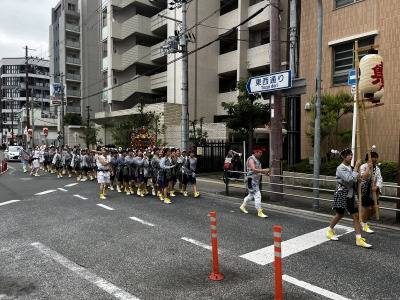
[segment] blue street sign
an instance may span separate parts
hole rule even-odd
[[[357,81],[356,76],[356,71],[355,69],[351,69],[350,71],[349,69],[348,78],[348,85],[353,86],[354,84],[355,86]]]
[[[268,74],[260,76],[254,77],[249,78],[248,82],[247,82],[246,86],[248,93],[252,94],[257,93],[274,91],[275,90],[279,90],[291,88],[292,84],[291,75],[291,70],[280,72],[272,74]]]

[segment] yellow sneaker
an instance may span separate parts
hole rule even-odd
[[[362,228],[363,231],[370,234],[373,234],[374,232],[375,231],[371,230],[368,224],[365,224]]]
[[[170,195],[171,197],[175,197],[176,195],[175,196],[175,191],[170,191]]]
[[[240,207],[240,209],[243,213],[248,214],[248,211],[246,209],[245,204],[242,204]]]
[[[162,194],[161,195],[160,193],[159,198],[162,203],[164,200],[164,198]]]
[[[188,197],[188,193],[189,192],[185,191],[182,193],[184,197]]]
[[[104,194],[100,193],[100,196],[99,196],[101,200],[106,200],[106,198]]]
[[[328,230],[326,234],[327,238],[330,240],[332,240],[337,241],[338,239],[338,238],[335,232],[330,228],[328,228]]]
[[[372,245],[368,244],[365,239],[366,238],[356,238],[356,245],[360,247],[367,248],[372,248]]]
[[[258,212],[258,217],[263,218],[268,218],[268,217],[265,213],[264,215],[263,209],[259,209]]]
[[[169,198],[165,198],[164,201],[165,204],[171,204],[172,203],[170,199]]]
[[[200,197],[200,192],[195,192],[194,194],[194,198],[196,198]]]

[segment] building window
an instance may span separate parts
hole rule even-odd
[[[237,30],[231,34],[227,35],[221,36],[220,41],[220,54],[224,54],[232,51],[236,51],[237,49],[237,43],[238,37]]]
[[[270,37],[269,22],[262,28],[261,28],[254,30],[250,29],[249,34],[249,48],[252,48],[270,43]]]
[[[76,9],[76,8],[75,4],[69,3],[68,4],[68,10],[73,11],[77,10]]]
[[[250,0],[249,5],[250,6],[251,6],[264,1],[265,0]]]
[[[333,47],[333,85],[339,85],[347,82],[348,73],[350,69],[354,68],[353,50],[354,44],[354,40],[349,42],[344,43],[334,46]],[[363,47],[374,44],[374,37],[368,37],[359,40],[359,47]],[[359,53],[359,59],[363,57],[367,53]]]
[[[336,8],[339,8],[347,5],[356,3],[357,2],[364,1],[362,0],[336,0]]]
[[[220,0],[220,14],[221,16],[238,8],[238,0]]]

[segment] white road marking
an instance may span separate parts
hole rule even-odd
[[[59,188],[57,189],[64,192],[68,192],[69,191],[63,188]]]
[[[282,249],[282,258],[289,256],[316,246],[325,242],[329,241],[326,236],[327,227],[322,229],[318,230],[298,236],[289,240],[283,241],[281,245]],[[267,247],[250,252],[240,256],[241,257],[260,265],[266,265],[274,261],[274,245],[272,245]],[[339,236],[347,234],[354,231],[354,229],[346,226],[337,225],[335,228]],[[284,237],[284,231],[283,234]]]
[[[42,253],[76,274],[99,288],[103,290],[117,299],[126,300],[137,300],[140,299],[131,294],[93,273],[87,269],[83,267],[78,265],[72,261],[53,250],[38,242],[30,244],[37,249]]]
[[[55,190],[48,190],[38,193],[34,194],[36,195],[43,195],[51,193],[57,191]]]
[[[78,183],[73,183],[65,185],[65,187],[70,187],[80,184]]]
[[[297,279],[287,275],[283,275],[282,278],[285,281],[305,289],[311,291],[315,293],[323,296],[329,299],[336,300],[350,300],[350,299],[337,294],[319,287],[313,285],[303,281]]]
[[[10,200],[8,201],[2,202],[1,201],[0,206],[2,206],[13,203],[21,201],[19,200]]]
[[[27,181],[34,179],[29,177],[23,177],[25,178],[20,178],[20,180]]]
[[[82,196],[77,194],[76,194],[72,196],[79,198],[83,200],[87,200],[88,198]]]
[[[114,210],[114,208],[107,206],[103,204],[96,204],[99,206],[104,208],[108,210]]]
[[[152,226],[152,227],[155,226],[154,224],[150,223],[138,218],[134,217],[129,217],[130,219],[138,222],[145,225]]]
[[[182,237],[181,239],[188,242],[193,244],[199,246],[208,250],[212,250],[212,247],[199,241],[189,238],[185,237]]]

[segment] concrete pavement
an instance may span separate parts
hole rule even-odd
[[[15,171],[0,178],[0,204],[12,200],[21,200],[0,207],[0,299],[135,299],[272,299],[274,294],[273,264],[261,265],[240,256],[273,244],[272,227],[275,223],[283,226],[283,241],[300,239],[292,246],[300,248],[308,243],[307,235],[326,227],[329,219],[270,209],[266,220],[255,217],[255,211],[250,207],[250,215],[238,212],[239,199],[203,196],[199,199],[176,197],[172,206],[164,205],[154,197],[141,198],[110,192],[110,198],[104,201],[98,201],[97,186],[93,181],[70,186],[77,181],[64,178],[59,180],[50,175],[30,179],[15,166]],[[397,299],[400,294],[400,262],[400,232],[395,230],[379,229],[377,234],[366,237],[375,247],[369,250],[356,247],[354,233],[345,234],[337,243],[320,238],[316,246],[297,252],[283,259],[284,274],[311,285],[284,282],[285,299],[329,299],[329,293],[349,299]],[[223,282],[212,282],[206,277],[211,270],[211,252],[201,245],[210,245],[209,219],[207,214],[214,209],[217,213],[221,271],[226,275]],[[203,190],[212,191],[211,185],[201,184]],[[323,295],[319,294],[317,287],[324,289]]]

